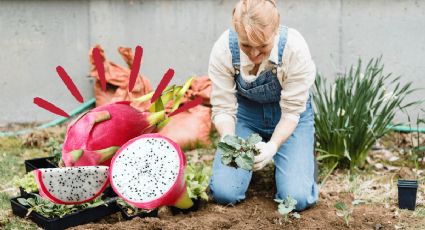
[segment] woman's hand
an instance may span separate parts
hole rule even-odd
[[[260,142],[255,145],[261,151],[260,155],[255,156],[254,167],[254,171],[261,170],[271,161],[281,145],[286,141],[293,132],[297,126],[298,122],[290,119],[286,119],[282,117],[275,129],[271,138],[269,142],[265,143],[266,142]]]
[[[276,153],[277,153],[278,147],[274,142],[270,141],[266,143],[264,142],[260,142],[256,144],[256,149],[257,147],[260,151],[260,155],[256,156],[255,157],[254,163],[253,170],[256,171],[263,169],[273,158]]]

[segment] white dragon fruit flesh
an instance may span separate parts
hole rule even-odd
[[[87,166],[83,167],[72,167],[41,169],[34,170],[37,185],[39,189],[40,195],[50,200],[55,203],[62,204],[79,204],[87,202],[99,196],[109,184],[109,172],[108,174],[109,167],[105,166]]]
[[[178,145],[169,139],[158,134],[145,134],[130,141],[120,148],[114,157],[111,162],[110,171],[111,185],[116,193],[125,200],[136,207],[150,209],[165,205],[175,205],[180,198],[186,202],[186,206],[191,206],[191,200],[187,201],[185,194],[186,188],[184,177],[185,158],[183,153]]]

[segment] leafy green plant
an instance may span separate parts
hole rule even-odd
[[[153,210],[141,209],[136,207],[126,202],[122,198],[118,198],[116,201],[117,203],[128,215],[132,216],[137,215],[141,213],[148,213],[152,211]]]
[[[349,226],[349,220],[352,213],[352,209],[348,208],[346,204],[343,202],[339,202],[335,204],[335,208],[337,209],[337,216],[341,217],[343,218],[345,223],[348,228]]]
[[[278,203],[278,212],[284,216],[286,222],[287,220],[288,222],[288,216],[291,215],[293,215],[291,216],[298,219],[301,217],[299,213],[295,212],[291,212],[295,209],[297,202],[296,200],[289,196],[287,196],[287,198],[283,200],[279,199],[274,199],[274,201]]]
[[[411,82],[403,85],[399,82],[400,77],[393,78],[391,74],[384,75],[383,70],[384,66],[381,62],[381,58],[370,60],[363,71],[361,60],[359,60],[357,66],[351,68],[347,73],[337,76],[334,84],[329,87],[326,83],[325,77],[318,75],[315,84],[315,91],[314,103],[316,112],[315,119],[315,126],[318,144],[318,151],[322,154],[317,158],[326,164],[329,168],[335,168],[338,164],[343,167],[355,168],[364,166],[367,154],[376,140],[390,131],[389,127],[395,115],[397,109],[403,109],[415,104],[418,102],[404,104],[405,97],[414,91],[411,87]],[[386,89],[386,87],[392,88],[392,90]]]
[[[254,156],[260,154],[259,150],[254,145],[263,139],[257,134],[252,134],[245,140],[237,136],[226,135],[221,142],[218,143],[218,148],[221,152],[221,161],[224,165],[228,165],[232,167],[237,167],[242,168],[246,170],[252,170],[254,162]]]
[[[61,160],[62,154],[62,146],[63,140],[57,139],[51,137],[47,140],[49,141],[45,144],[44,151],[48,152],[50,155],[54,157],[53,162],[51,163],[58,165],[60,160]]]
[[[33,172],[28,172],[27,174],[22,177],[18,177],[14,179],[14,184],[15,186],[23,188],[25,192],[30,193],[37,192],[38,190],[38,188],[36,182],[35,177]]]
[[[52,218],[57,217],[61,218],[77,211],[89,208],[93,208],[102,205],[107,205],[104,201],[99,198],[97,198],[90,202],[79,205],[64,205],[56,204],[36,194],[32,194],[35,196],[30,198],[24,199],[26,198],[19,198],[17,199],[20,204],[30,207],[28,210],[27,216],[31,214],[34,211],[43,216],[47,218]]]
[[[419,159],[424,158],[425,156],[425,146],[422,145],[421,140],[420,127],[421,125],[425,125],[425,118],[421,118],[419,114],[418,115],[416,121],[416,131],[412,132],[410,136],[412,145],[413,145],[411,149],[409,149],[409,153],[411,154],[410,160],[414,162],[416,170],[420,169],[419,168]],[[411,120],[409,114],[408,116],[408,121],[410,129],[412,129]],[[421,108],[421,112],[425,114],[425,110]]]
[[[211,172],[211,167],[198,163],[198,164],[191,163],[186,166],[185,173],[185,179],[187,186],[187,192],[190,198],[193,199],[202,199],[208,201],[208,195],[206,191],[209,185],[209,180],[211,176],[212,170]]]

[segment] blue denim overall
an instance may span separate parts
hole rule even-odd
[[[276,75],[278,65],[282,64],[282,57],[287,38],[287,27],[281,27],[278,48],[278,61],[272,69],[266,69],[252,82],[245,81],[240,74],[240,53],[236,32],[229,30],[229,45],[232,55],[232,63],[236,71],[235,78],[237,89],[237,101],[238,105],[236,127],[236,135],[246,139],[251,133],[257,133],[262,137],[264,142],[269,141],[277,124],[281,118],[281,108],[279,103],[282,87]],[[295,130],[285,143],[279,147],[278,151],[274,157],[276,186],[277,192],[274,198],[285,199],[288,195],[297,200],[296,210],[301,211],[315,204],[318,199],[318,187],[314,177],[315,162],[314,157],[314,115],[310,98],[307,102],[305,111],[301,113],[299,122]],[[252,171],[222,165],[219,151],[217,150],[213,164],[213,172],[210,184],[211,194],[219,204],[234,204],[245,199],[245,194],[252,177]]]

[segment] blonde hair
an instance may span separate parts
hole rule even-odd
[[[279,26],[280,16],[276,4],[276,0],[240,0],[236,5],[233,11],[233,16],[232,20],[235,30],[238,34],[242,33],[246,34],[250,42],[260,45],[265,43],[270,38],[270,34],[268,34],[268,31],[276,32]]]

